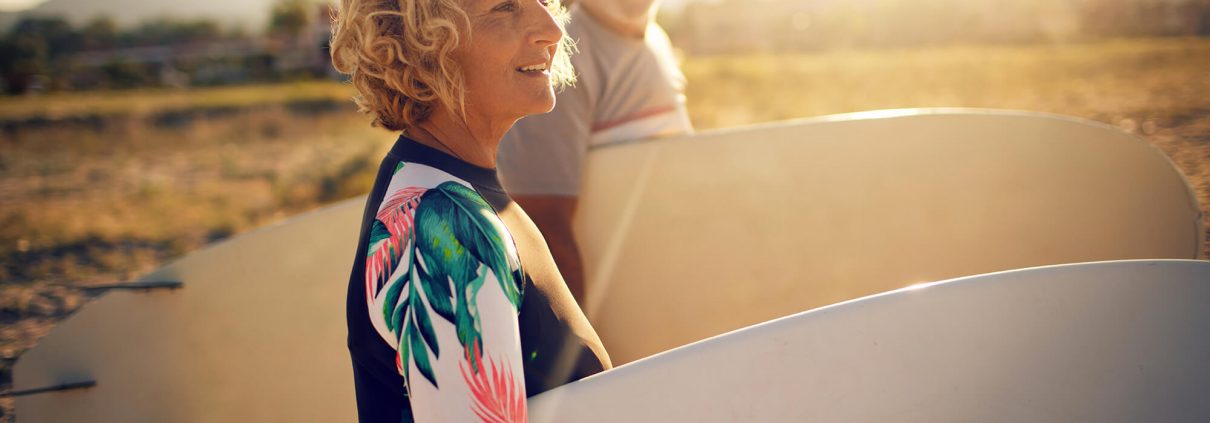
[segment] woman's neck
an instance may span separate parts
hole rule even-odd
[[[406,130],[406,134],[417,142],[445,152],[467,163],[484,168],[496,168],[496,155],[500,141],[512,124],[474,124],[475,119],[463,119],[445,110],[435,111],[430,118]]]

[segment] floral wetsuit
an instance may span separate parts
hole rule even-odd
[[[364,422],[437,421],[526,421],[526,397],[610,368],[604,348],[565,285],[536,226],[503,191],[494,169],[479,168],[401,136],[381,164],[362,219],[360,240],[348,286],[347,319],[359,417]]]

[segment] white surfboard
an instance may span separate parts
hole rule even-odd
[[[1210,261],[1122,261],[1045,267],[976,276],[869,297],[771,321],[653,356],[531,398],[530,411],[536,422],[1185,422],[1210,422]]]
[[[1194,258],[1200,229],[1188,186],[1163,155],[1138,139],[1089,122],[1014,113],[924,111],[895,117],[824,119],[702,134],[694,137],[592,151],[579,222],[589,275],[592,316],[616,364],[769,319],[919,281],[1056,262],[1135,258]],[[197,251],[142,278],[185,282],[178,291],[112,292],[83,308],[22,356],[14,369],[14,389],[22,390],[95,379],[93,388],[18,397],[19,421],[344,421],[354,414],[351,374],[345,345],[344,294],[364,199],[355,199]],[[677,175],[705,169],[693,181]],[[985,194],[989,186],[1008,200]]]
[[[1036,113],[943,109],[879,111],[711,132],[685,138],[631,144],[594,151],[589,155],[577,226],[587,276],[588,312],[615,364],[621,364],[703,338],[800,311],[918,283],[1024,267],[1103,260],[1198,257],[1202,236],[1200,210],[1187,183],[1163,153],[1135,136],[1096,122]]]

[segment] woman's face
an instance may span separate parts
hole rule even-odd
[[[467,117],[474,116],[494,121],[506,120],[508,124],[526,115],[549,112],[555,105],[550,67],[559,42],[563,35],[547,6],[548,0],[464,0],[472,28],[471,38],[454,52],[454,58],[459,64],[464,75],[466,87],[465,97]]]

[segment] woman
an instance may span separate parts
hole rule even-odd
[[[612,367],[599,339],[571,295],[535,225],[501,188],[494,168],[497,146],[504,133],[522,116],[550,111],[554,103],[553,86],[570,78],[562,27],[563,10],[555,0],[343,0],[332,38],[332,55],[335,68],[349,75],[360,94],[357,100],[361,110],[372,115],[376,125],[403,132],[382,163],[366,207],[348,291],[347,317],[359,415],[362,421],[525,421],[526,397]]]

